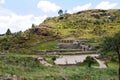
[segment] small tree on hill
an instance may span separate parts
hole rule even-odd
[[[11,35],[12,34],[10,29],[7,29],[6,35]]]
[[[112,51],[116,52],[118,56],[119,66],[119,71],[118,69],[119,75],[119,80],[120,80],[120,31],[114,35],[110,37],[106,37],[103,41],[103,44],[101,46],[103,47],[103,51]]]
[[[63,10],[61,8],[58,12],[58,13],[60,16],[63,15]]]
[[[32,24],[32,28],[36,27],[35,26],[35,24]]]

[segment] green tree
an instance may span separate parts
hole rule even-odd
[[[10,40],[12,39],[10,37],[7,37],[3,38],[0,42],[0,47],[1,51],[4,50],[2,51],[6,50],[5,51],[10,49],[12,46],[12,42]]]
[[[93,57],[89,56],[88,55],[84,61],[85,62],[89,63],[88,64],[88,68],[89,66],[90,68],[95,61]]]
[[[35,26],[35,24],[32,24],[32,28],[36,27]]]
[[[12,34],[10,29],[7,29],[6,35],[11,35]]]
[[[60,16],[63,15],[63,10],[61,8],[58,12],[58,13]]]
[[[103,47],[103,51],[109,51],[107,52],[112,51],[113,51],[117,53],[118,57],[119,65],[118,73],[119,71],[119,80],[120,80],[120,30],[119,32],[115,34],[112,36],[105,37],[105,40],[104,38],[103,42],[101,46]]]

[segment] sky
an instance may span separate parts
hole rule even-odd
[[[58,16],[58,12],[61,8],[64,11],[68,10],[67,11],[67,13],[74,13],[80,11],[92,9],[106,9],[104,10],[113,9],[120,9],[120,0],[0,0],[0,34],[2,34],[6,32],[8,28],[12,31],[10,32],[25,31],[27,29],[31,28],[32,24],[40,25],[39,24],[41,23],[48,17]]]

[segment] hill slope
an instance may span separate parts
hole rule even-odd
[[[110,35],[120,30],[120,10],[116,9],[117,10],[91,10],[83,11],[72,14],[64,14],[60,16],[51,18],[47,18],[44,22],[39,25],[35,25],[33,24],[31,29],[29,29],[24,32],[18,32],[11,35],[7,35],[0,37],[0,52],[8,51],[11,52],[19,52],[24,53],[29,52],[27,53],[31,52],[32,49],[30,48],[39,45],[43,42],[52,41],[61,38],[71,37],[75,37],[79,39],[83,38],[88,39],[98,40],[103,37],[109,35]],[[55,44],[57,44],[56,42]],[[39,49],[39,46],[38,47]]]
[[[83,11],[72,14],[64,14],[64,15],[52,18],[48,18],[41,24],[39,25],[46,25],[52,27],[52,30],[57,31],[61,34],[61,37],[64,37],[72,35],[80,37],[91,38],[92,38],[96,37],[101,36],[112,33],[113,32],[117,32],[115,31],[120,30],[120,25],[119,27],[120,21],[120,10],[86,10],[88,11]]]

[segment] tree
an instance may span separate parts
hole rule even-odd
[[[11,35],[12,34],[10,29],[7,29],[6,35]]]
[[[111,36],[105,37],[105,39],[103,41],[102,45],[103,51],[112,51],[116,52],[118,56],[119,66],[118,73],[119,71],[119,80],[120,80],[120,30],[119,32]]]
[[[36,27],[35,26],[35,24],[32,24],[32,28]]]
[[[90,68],[95,61],[93,57],[89,56],[88,55],[84,61],[85,62],[89,63],[88,64],[88,68],[89,66]]]
[[[58,12],[58,13],[60,16],[63,15],[63,10],[61,8]]]

